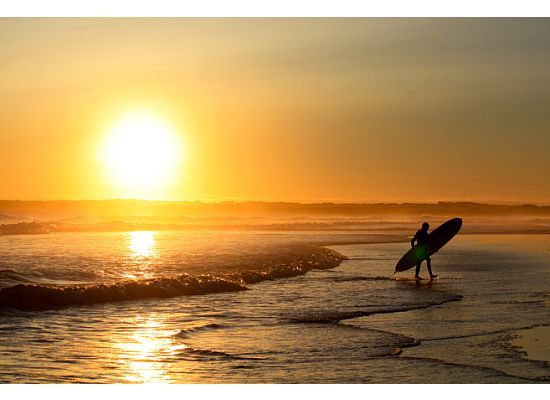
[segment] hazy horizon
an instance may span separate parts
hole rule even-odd
[[[193,201],[162,201],[131,199],[112,199],[110,200],[73,200],[37,201],[0,200],[0,217],[5,219],[11,216],[52,216],[56,215],[68,217],[85,216],[152,216],[185,218],[190,217],[216,217],[249,216],[267,217],[274,216],[312,216],[334,217],[343,216],[352,218],[371,216],[384,216],[389,219],[404,215],[419,217],[428,215],[437,216],[495,216],[511,218],[515,216],[536,216],[545,217],[550,216],[550,205],[518,204],[496,204],[469,202],[440,202],[432,203],[414,202],[394,203],[316,202],[305,203],[295,202],[233,201],[207,202]],[[512,222],[508,218],[504,224]]]

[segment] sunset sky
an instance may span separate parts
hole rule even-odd
[[[464,200],[550,203],[550,21],[544,19],[74,19],[0,19],[0,199],[97,199],[130,197],[171,200],[362,201],[419,201]],[[145,140],[142,147],[153,152],[158,144],[162,155],[125,159],[125,142],[132,150],[132,129],[149,125],[157,143]],[[155,171],[147,184],[139,182],[149,171]],[[139,181],[131,188],[124,179]]]

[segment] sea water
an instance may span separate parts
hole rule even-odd
[[[411,246],[402,235],[389,236],[331,232],[304,233],[220,232],[120,232],[116,233],[71,233],[0,237],[0,293],[8,293],[0,310],[0,381],[23,383],[100,382],[249,383],[525,383],[550,381],[550,364],[529,354],[519,343],[528,331],[544,344],[549,342],[546,328],[550,323],[550,235],[459,235],[431,260],[438,280],[413,282],[411,270],[392,276],[395,261]],[[46,290],[37,293],[28,287]],[[94,299],[85,305],[81,299]],[[65,303],[54,303],[61,296]],[[421,274],[428,277],[424,265]]]

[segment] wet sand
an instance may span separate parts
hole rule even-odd
[[[513,342],[514,345],[519,346],[520,350],[527,353],[527,358],[532,360],[550,362],[550,326],[541,326],[530,329],[524,330],[518,332],[519,337]]]

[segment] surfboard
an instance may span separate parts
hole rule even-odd
[[[434,254],[438,251],[456,235],[462,226],[462,218],[454,218],[447,221],[429,233],[425,245],[416,245],[409,250],[398,262],[395,267],[395,272],[405,271],[415,266],[419,262]]]

